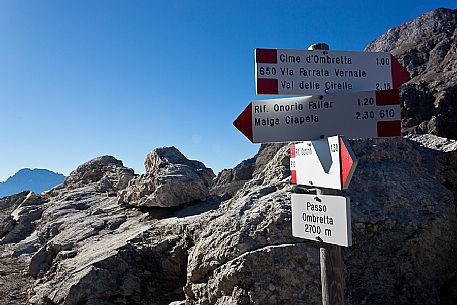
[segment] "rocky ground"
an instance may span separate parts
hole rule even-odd
[[[26,257],[19,258],[13,255],[12,245],[1,243],[0,246],[0,304],[6,304],[10,305],[17,304],[26,304],[28,299],[28,291],[31,287],[32,283],[32,279],[28,272],[28,267],[30,259]],[[3,239],[7,234],[16,224],[11,215],[13,211],[27,196],[30,192],[25,192],[0,200],[0,239]]]
[[[28,298],[28,291],[32,286],[32,278],[28,273],[28,268],[29,260],[25,258],[17,258],[10,255],[10,248],[6,245],[0,245],[0,304],[10,305],[27,304]]]
[[[290,193],[294,191],[290,181],[288,145],[263,145],[255,159],[246,162],[251,179],[245,174],[232,175],[247,181],[236,190],[233,183],[227,183],[227,191],[215,180],[220,196],[211,196],[210,186],[196,201],[194,192],[189,193],[188,203],[167,207],[157,199],[179,197],[154,195],[164,184],[203,183],[210,172],[204,165],[182,158],[168,158],[177,154],[176,148],[162,148],[151,153],[146,160],[154,159],[162,166],[155,167],[139,177],[113,157],[105,156],[90,161],[77,168],[63,184],[42,195],[25,193],[2,200],[1,246],[3,251],[0,259],[9,270],[4,270],[2,296],[6,304],[19,304],[26,299],[32,304],[103,305],[120,304],[320,304],[320,274],[318,245],[314,242],[291,237]],[[353,247],[343,249],[347,279],[346,299],[348,304],[448,304],[446,300],[454,300],[456,238],[455,191],[453,182],[456,174],[457,142],[430,135],[422,135],[399,139],[350,141],[360,161],[348,192],[352,202]],[[152,198],[147,205],[125,202],[125,198],[140,198],[137,194],[121,196],[127,192],[145,192]],[[190,175],[179,175],[190,170],[194,172]],[[233,170],[240,171],[242,165]]]

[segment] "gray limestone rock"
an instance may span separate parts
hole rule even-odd
[[[0,244],[11,243],[16,243],[22,241],[33,233],[36,227],[35,222],[41,218],[43,201],[43,197],[32,192],[28,192],[26,196],[21,198],[22,202],[16,205],[14,209],[8,217],[3,222],[0,226]]]
[[[95,184],[78,188],[63,188],[54,190],[55,194],[45,205],[40,225],[37,232],[41,247],[32,257],[29,267],[29,273],[37,279],[30,295],[30,303],[42,305],[51,303],[71,305],[84,304],[167,304],[172,301],[185,299],[181,287],[185,284],[187,260],[182,246],[181,227],[165,220],[161,223],[134,209],[119,206],[115,197],[106,196],[96,190]]]
[[[32,237],[29,244],[39,248],[30,261],[29,272],[37,278],[30,295],[32,304],[159,304],[207,304],[320,304],[320,276],[318,243],[291,237],[290,178],[288,145],[283,145],[259,170],[233,197],[208,211],[185,207],[170,208],[159,219],[151,208],[146,213],[127,205],[118,205],[117,199],[98,192],[94,182],[82,187],[57,188],[43,206],[43,213],[36,231],[39,247]],[[348,192],[352,201],[353,247],[343,249],[346,271],[346,304],[437,304],[441,298],[440,292],[456,274],[453,257],[456,249],[455,201],[449,188],[455,174],[453,154],[457,149],[456,141],[429,135],[411,135],[407,139],[359,140],[350,142],[360,161]],[[154,167],[159,171],[168,165]]]
[[[457,9],[448,9],[440,8],[429,12],[406,23],[390,30],[372,42],[367,46],[366,51],[389,51],[404,65],[411,74],[412,79],[403,86],[401,91],[402,111],[402,128],[405,133],[417,133],[422,134],[429,133],[445,137],[457,139],[457,45],[456,41],[457,29]]]
[[[186,284],[187,249],[192,244],[187,235],[183,233],[182,222],[176,222],[176,215],[189,215],[190,220],[195,218],[192,207],[171,211],[161,221],[150,216],[156,213],[144,213],[128,205],[120,206],[115,198],[100,192],[100,183],[114,185],[116,181],[111,174],[123,170],[122,163],[110,157],[101,157],[84,164],[74,171],[65,184],[52,190],[49,194],[49,200],[43,204],[43,211],[36,233],[36,238],[15,248],[17,256],[23,251],[30,253],[31,248],[25,248],[32,245],[40,250],[33,251],[29,266],[29,273],[37,280],[30,294],[30,304],[44,305],[50,303],[71,305],[84,304],[167,304],[173,301],[181,301],[185,299],[182,287]],[[155,174],[159,174],[158,179],[166,180],[168,175],[198,176],[207,183],[213,172],[196,161],[187,161],[173,150],[159,149],[164,158],[160,159],[155,153],[148,156],[149,160],[157,165]],[[168,163],[178,161],[186,164],[178,164]],[[208,207],[213,208],[214,203],[210,203]],[[196,209],[200,214],[204,209]]]
[[[71,172],[69,176],[64,179],[63,187],[71,187],[75,188],[90,184],[95,183],[97,191],[116,195],[117,190],[121,190],[127,187],[129,181],[135,176],[134,171],[130,168],[124,167],[122,162],[111,156],[102,156],[91,160],[81,165],[75,170]]]
[[[456,233],[455,204],[452,194],[437,178],[436,159],[443,154],[441,151],[428,148],[426,144],[409,140],[397,140],[376,140],[354,141],[350,144],[359,159],[359,163],[348,191],[351,201],[354,246],[344,252],[347,270],[348,298],[352,304],[368,303],[373,304],[405,304],[409,303],[426,304],[438,304],[439,298],[438,292],[455,274],[453,258],[456,248]]]
[[[118,199],[119,203],[127,203],[134,206],[161,207],[169,207],[178,206],[187,203],[204,200],[210,195],[209,190],[214,174],[212,170],[205,167],[203,163],[185,158],[175,147],[161,147],[150,152],[145,161],[146,174],[138,176],[130,181],[128,187],[118,193]]]
[[[442,165],[446,170],[437,168],[437,159],[456,148],[456,142],[428,135],[411,137],[411,139],[363,140],[351,141],[351,145],[360,161],[348,191],[352,204],[353,246],[343,250],[346,269],[346,300],[348,304],[438,304],[440,298],[439,291],[457,274],[453,258],[456,248],[456,235],[457,229],[455,203],[452,194],[437,178],[438,173],[448,173],[449,167]],[[310,241],[296,239],[291,236],[290,186],[287,168],[288,147],[284,145],[264,167],[257,177],[249,182],[232,199],[225,202],[203,229],[196,233],[196,242],[190,253],[188,268],[188,280],[185,290],[189,304],[289,304],[292,298],[296,304],[320,304],[320,287],[317,243]],[[277,251],[273,254],[260,254],[272,247]],[[266,266],[258,274],[253,266]],[[288,281],[278,281],[283,276]],[[300,281],[302,285],[298,291]]]
[[[263,169],[276,154],[279,149],[283,147],[286,143],[268,143],[264,144],[261,144],[259,151],[257,155],[255,169],[253,174],[253,178],[254,177],[258,176],[259,173],[263,171]]]
[[[13,230],[16,224],[16,222],[12,216],[6,216],[8,217],[4,218],[0,224],[0,239],[2,239],[2,238]]]
[[[268,163],[276,154],[278,150],[284,146],[284,143],[270,143],[261,145],[258,153],[252,158],[243,161],[234,168],[232,169],[225,169],[220,172],[214,182],[211,189],[211,194],[225,198],[233,197],[243,186],[253,178],[257,181],[262,178],[264,168]]]
[[[218,173],[218,174],[212,185],[210,192],[212,196],[213,195],[223,197],[232,197],[237,191],[243,187],[246,182],[252,179],[252,176],[255,169],[256,157],[255,157],[245,160],[232,169],[225,169]]]

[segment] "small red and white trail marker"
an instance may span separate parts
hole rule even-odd
[[[383,90],[379,91],[371,91],[309,96],[268,100],[259,100],[251,102],[233,123],[252,143],[285,142],[318,139],[322,136],[344,135],[348,138],[362,138],[395,137],[401,135],[401,122],[400,99],[398,90]]]
[[[290,146],[290,166],[292,181],[294,184],[342,190],[347,189],[354,173],[358,161],[346,138],[342,136],[329,137],[329,138],[298,143]]]
[[[397,89],[410,78],[409,73],[398,61],[394,56],[387,52],[364,52],[316,50],[264,49],[255,49],[256,93],[260,95],[286,95],[298,96],[342,92]]]

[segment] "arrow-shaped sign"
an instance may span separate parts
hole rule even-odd
[[[344,135],[349,138],[362,138],[393,137],[401,135],[401,125],[400,100],[398,90],[385,90],[381,91],[371,91],[300,97],[269,100],[252,101],[233,123],[252,143],[284,142],[319,139],[324,136]]]
[[[303,142],[295,144],[290,146],[290,164],[292,183],[302,185],[342,190],[347,189],[351,180],[358,161],[346,138],[342,136],[335,136],[329,138]]]
[[[397,89],[410,78],[409,73],[398,61],[394,56],[387,52],[366,52],[315,50],[255,49],[256,71],[256,93],[270,95],[296,95],[300,96],[338,92]]]

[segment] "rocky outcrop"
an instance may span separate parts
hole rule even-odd
[[[210,191],[211,195],[219,196],[224,197],[233,197],[236,192],[243,187],[246,182],[252,179],[253,171],[254,173],[255,167],[256,157],[254,157],[243,161],[232,169],[225,169],[219,172],[212,186]]]
[[[270,160],[275,157],[277,151],[283,147],[285,143],[269,143],[261,145],[258,153],[253,157],[243,161],[234,168],[232,169],[225,169],[220,172],[214,182],[211,189],[211,194],[225,198],[234,196],[236,192],[240,190],[245,184],[247,182],[260,175]]]
[[[2,224],[0,222],[0,244],[19,243],[31,235],[34,231],[36,227],[35,221],[41,218],[42,212],[43,197],[32,192],[23,192],[16,195],[4,198],[3,204],[10,204],[10,208],[2,211],[4,214],[7,210],[9,214],[3,216]]]
[[[16,222],[11,215],[12,211],[19,205],[21,204],[30,192],[29,191],[25,191],[20,193],[6,197],[0,199],[0,243],[4,236],[11,232],[16,224]]]
[[[413,140],[373,140],[351,142],[352,147],[359,159],[359,164],[348,192],[351,198],[353,233],[353,243],[358,245],[345,252],[345,261],[348,273],[347,280],[351,288],[348,292],[348,297],[352,304],[388,304],[436,304],[440,301],[439,290],[455,276],[456,270],[452,262],[456,247],[456,209],[452,194],[436,177],[437,173],[436,160],[443,155],[443,150],[432,149],[433,146],[443,148],[442,144],[447,142],[456,149],[456,142],[428,135],[424,137],[409,137]]]
[[[50,190],[41,204],[42,214],[31,237],[35,236],[35,250],[22,252],[22,256],[30,257],[28,273],[36,279],[30,292],[30,304],[185,304],[320,304],[320,272],[318,243],[292,237],[290,195],[293,190],[290,180],[288,145],[266,146],[261,150],[271,156],[233,197],[221,203],[212,200],[166,209],[138,209],[130,205],[118,205],[118,198],[98,191],[99,179],[92,179],[81,185],[76,181]],[[405,139],[367,140],[352,141],[351,146],[360,160],[348,191],[352,204],[353,247],[343,249],[346,271],[346,304],[439,304],[444,286],[448,287],[456,273],[454,261],[457,229],[453,194],[454,158],[457,142],[431,135],[411,136]],[[151,154],[147,159],[151,177],[179,161],[170,157],[160,158]],[[121,163],[111,161],[106,173],[101,170],[98,178],[120,170]],[[9,251],[19,251],[20,242],[9,244]],[[14,205],[16,210],[24,201],[26,194]],[[91,172],[99,165],[85,167]],[[89,177],[82,170],[79,177]]]
[[[275,157],[279,149],[281,149],[286,143],[268,143],[264,144],[261,144],[259,151],[257,155],[255,169],[253,174],[253,178],[259,175],[263,170],[266,165],[271,161],[271,159]]]
[[[131,181],[126,189],[119,192],[119,203],[127,203],[134,206],[159,207],[171,207],[193,202],[205,200],[210,195],[209,190],[214,174],[212,170],[205,167],[203,163],[188,159],[174,147],[163,147],[154,150],[148,155],[145,161],[146,174],[138,176]]]
[[[164,304],[172,300],[184,299],[182,289],[176,290],[184,286],[186,263],[179,226],[166,227],[142,212],[118,206],[116,197],[108,197],[97,192],[93,184],[77,189],[56,191],[56,196],[51,199],[44,212],[38,235],[42,246],[30,259],[29,273],[38,279],[32,290],[30,302],[34,304],[68,304],[72,305],[99,302],[103,301],[109,304],[149,304],[153,303]]]
[[[123,173],[134,174],[129,170],[124,168],[121,162],[111,157],[102,157],[89,161],[72,173],[64,185],[49,192],[49,201],[45,203],[39,227],[36,232],[40,247],[31,257],[29,267],[29,274],[37,279],[30,295],[30,303],[35,304],[146,304],[167,304],[172,301],[184,299],[182,287],[185,283],[186,259],[184,252],[181,226],[174,224],[160,223],[148,214],[128,207],[119,206],[116,197],[108,196],[99,190],[100,182],[105,177],[111,182],[113,187],[119,187],[119,178]]]
[[[63,184],[67,187],[76,188],[95,182],[97,183],[96,188],[98,192],[105,192],[111,195],[116,195],[118,190],[121,190],[127,187],[128,183],[134,176],[134,171],[130,168],[124,167],[122,161],[118,160],[112,156],[103,156],[91,160],[81,165],[68,176],[65,179]]]
[[[27,274],[29,260],[18,256],[25,253],[32,253],[38,250],[32,241],[35,234],[37,213],[41,209],[42,197],[31,192],[26,191],[18,194],[5,197],[0,199],[0,300],[0,304],[10,305],[23,304],[27,304],[28,300],[28,295],[27,291],[30,287],[31,283],[31,278]],[[30,210],[30,215],[27,214]]]
[[[438,291],[456,275],[453,260],[456,243],[455,203],[451,192],[435,178],[438,172],[435,160],[444,153],[428,147],[456,148],[456,142],[431,136],[421,138],[353,141],[351,145],[359,159],[359,164],[348,192],[352,202],[353,246],[343,250],[347,272],[347,304],[437,304],[440,299]],[[222,204],[217,216],[195,235],[195,245],[190,252],[186,296],[193,304],[257,304],[297,303],[320,304],[320,287],[317,243],[291,237],[290,180],[288,169],[288,149],[285,145],[266,165],[260,174],[250,182],[230,200]],[[261,273],[252,265],[265,266]]]
[[[42,213],[42,209],[43,199],[38,195],[30,191],[24,199],[13,211],[10,215],[11,219],[14,223],[14,227],[1,239],[0,243],[17,243],[23,240],[29,236],[33,233],[36,227],[35,221],[40,220]]]
[[[365,51],[390,51],[407,69],[413,78],[403,86],[401,91],[402,111],[402,128],[405,133],[429,133],[445,137],[457,139],[457,85],[455,80],[457,76],[457,9],[436,9],[400,26],[391,29],[368,45]]]
[[[85,304],[168,304],[173,301],[182,301],[186,298],[183,291],[186,281],[188,251],[192,245],[190,234],[191,219],[195,219],[195,215],[218,207],[218,202],[210,201],[167,211],[150,209],[146,213],[129,205],[118,205],[118,198],[100,191],[100,182],[106,177],[114,187],[120,187],[116,183],[120,173],[134,174],[123,167],[122,162],[111,157],[100,157],[85,163],[71,174],[64,185],[55,188],[48,193],[48,200],[44,205],[40,223],[35,233],[40,246],[31,254],[28,272],[36,281],[30,295],[30,304],[64,304],[68,305]],[[188,160],[176,149],[160,148],[148,155],[145,163],[150,179],[165,180],[174,176],[186,175],[190,171],[206,183],[212,176],[212,171],[206,168],[201,162]],[[164,192],[171,187],[170,183],[160,191]],[[179,194],[179,188],[170,191]]]

